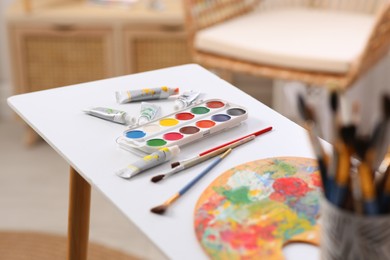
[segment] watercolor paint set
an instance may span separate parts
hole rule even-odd
[[[220,99],[210,99],[186,108],[139,126],[131,127],[125,130],[122,136],[117,139],[119,146],[127,150],[131,149],[140,150],[147,153],[153,152],[164,146],[171,146],[175,145],[182,146],[208,136],[228,129],[236,126],[248,118],[248,114],[245,108]]]

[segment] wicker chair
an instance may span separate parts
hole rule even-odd
[[[308,85],[321,86],[335,85],[342,90],[349,87],[361,76],[371,68],[388,52],[390,40],[390,3],[386,0],[357,0],[353,1],[347,0],[184,0],[184,4],[186,19],[186,24],[190,39],[190,47],[194,61],[208,68],[250,74],[256,76],[278,79],[300,81]],[[231,43],[229,37],[218,37],[229,32],[228,26],[233,25],[236,31],[245,17],[250,17],[248,21],[264,15],[271,15],[277,12],[287,13],[291,11],[302,10],[306,13],[313,11],[320,13],[333,12],[338,17],[343,16],[361,16],[370,20],[370,26],[366,24],[364,29],[354,27],[356,33],[360,30],[366,34],[364,37],[359,38],[361,46],[354,49],[361,50],[333,68],[332,61],[325,61],[329,64],[321,64],[321,59],[319,65],[311,65],[310,53],[303,57],[295,53],[293,57],[289,57],[290,53],[285,54],[287,58],[274,52],[268,58],[267,47],[259,52],[254,50],[243,55],[239,45],[235,46],[236,42]],[[306,42],[313,35],[307,35],[300,38],[301,42]],[[334,38],[331,46],[338,46],[337,40],[342,41],[338,36]],[[217,46],[213,46],[213,40],[220,41]],[[261,24],[256,24],[261,32]],[[325,53],[331,49],[324,47]],[[240,34],[240,38],[249,36]],[[256,49],[256,43],[250,46]],[[252,31],[257,34],[257,29]],[[320,32],[323,28],[317,28]],[[288,43],[285,49],[289,49]],[[313,57],[318,61],[319,57]],[[289,23],[288,17],[285,22]],[[241,43],[246,41],[241,39]],[[355,40],[350,43],[355,44]],[[253,55],[259,53],[263,55]],[[258,42],[262,43],[263,39]]]

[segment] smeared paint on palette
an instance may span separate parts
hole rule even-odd
[[[202,194],[196,205],[194,222],[197,239],[208,255],[213,259],[284,259],[282,252],[283,245],[293,242],[302,242],[319,245],[318,227],[315,220],[319,217],[319,204],[321,183],[317,163],[313,159],[297,157],[281,157],[259,160],[243,164],[233,168],[224,173],[211,183]]]
[[[211,99],[192,106],[147,123],[143,125],[130,128],[125,131],[123,137],[118,140],[118,144],[135,149],[141,150],[145,152],[153,152],[163,146],[177,145],[181,146],[198,140],[209,135],[225,130],[238,125],[247,118],[248,114],[245,108],[220,99]]]

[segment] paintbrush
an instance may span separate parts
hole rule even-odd
[[[255,139],[256,135],[252,135],[247,137],[229,145],[218,149],[212,152],[202,156],[198,156],[191,160],[189,160],[167,172],[167,173],[155,176],[150,180],[155,183],[156,183],[173,175],[181,171],[189,168],[193,166],[201,163],[226,151],[226,150],[235,148],[250,141]]]
[[[386,170],[384,174],[383,183],[380,195],[380,209],[381,213],[389,213],[390,209],[390,165],[389,165]]]
[[[308,136],[310,141],[318,163],[322,182],[325,196],[328,197],[328,190],[327,171],[328,157],[325,152],[322,146],[318,136],[316,135],[317,131],[314,124],[315,120],[314,114],[311,108],[307,106],[302,96],[298,94],[298,109],[302,117],[305,121],[305,127],[308,133]]]
[[[335,90],[333,90],[330,94],[329,101],[329,105],[331,110],[332,116],[332,124],[331,128],[332,136],[333,140],[336,140],[338,135],[338,131],[337,131],[339,124],[339,117],[338,113],[339,103],[339,99],[338,92]]]
[[[340,121],[338,124],[338,130],[336,130],[334,142],[334,155],[328,181],[331,183],[330,200],[336,205],[342,207],[346,207],[348,198],[348,188],[350,180],[351,162],[351,158],[353,151],[353,147],[355,139],[356,127],[352,119],[351,107],[345,96],[340,96],[340,107],[339,111],[340,113],[339,117]]]
[[[354,168],[351,171],[351,178],[350,176],[351,182],[351,189],[353,201],[353,208],[356,213],[360,215],[363,214],[362,199],[362,195],[360,179],[356,170],[358,169]]]
[[[373,137],[372,141],[375,148],[375,156],[373,164],[373,170],[377,170],[381,164],[388,150],[389,146],[390,138],[389,134],[390,130],[390,96],[384,95],[382,101],[382,118],[380,122],[376,126],[374,130]]]
[[[207,150],[202,152],[196,156],[179,162],[173,162],[171,165],[172,168],[178,167],[180,165],[186,162],[190,162],[190,161],[198,159],[198,158],[221,148],[226,147],[234,143],[246,138],[250,136],[254,136],[256,137],[267,132],[271,131],[273,127],[271,127],[271,126],[255,132],[239,138],[220,145]]]
[[[361,186],[362,194],[364,205],[364,212],[368,215],[375,215],[379,213],[379,209],[377,201],[377,196],[375,187],[374,182],[374,178],[372,170],[372,150],[373,152],[372,145],[370,139],[361,137],[356,139],[355,144],[355,149],[358,156],[360,157],[361,161],[358,167],[358,172]]]
[[[362,195],[364,202],[364,212],[368,215],[375,215],[379,213],[378,207],[376,199],[376,195],[375,186],[372,179],[372,174],[370,165],[364,162],[363,162],[359,165],[358,169],[362,191]]]
[[[329,105],[332,115],[331,131],[333,144],[335,144],[337,139],[338,140],[339,140],[339,136],[338,131],[340,123],[339,106],[339,94],[337,90],[333,90],[330,94],[329,99]],[[334,146],[332,152],[331,160],[329,164],[329,168],[327,172],[328,190],[328,194],[333,194],[334,185],[333,184],[335,180],[335,176],[337,171],[338,159],[338,151],[337,151]]]
[[[182,196],[192,187],[203,177],[212,169],[224,159],[232,150],[231,148],[230,148],[217,158],[206,168],[197,176],[178,192],[162,204],[151,209],[151,213],[152,212],[156,214],[164,214],[168,207],[180,197]]]
[[[351,156],[353,151],[352,147],[355,135],[355,127],[345,126],[339,130],[338,138],[334,144],[334,148],[337,154],[337,164],[335,168],[335,173],[334,177],[330,177],[329,182],[333,183],[332,184],[332,188],[330,194],[330,199],[336,206],[344,207],[348,196],[348,184],[350,180],[351,162]]]
[[[344,207],[347,195],[349,178],[350,178],[350,154],[347,146],[342,142],[338,142],[334,144],[335,148],[338,152],[338,160],[336,169],[336,173],[332,188],[332,192],[330,195],[330,199],[336,206]]]
[[[379,168],[377,169],[375,177],[375,181],[377,186],[377,190],[380,191],[384,190],[383,189],[383,186],[385,181],[387,169],[390,165],[390,148],[385,158],[383,160]]]

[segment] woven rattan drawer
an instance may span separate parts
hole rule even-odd
[[[110,61],[112,59],[111,35],[110,30],[100,29],[66,27],[54,27],[50,28],[29,28],[17,29],[13,31],[13,38],[15,43],[14,50],[17,57],[15,64],[15,76],[17,80],[19,92],[27,92],[63,86],[105,78],[112,75]]]
[[[191,62],[191,58],[185,33],[181,31],[147,30],[142,32],[129,30],[125,32],[125,38],[126,72],[130,73],[146,71],[189,63]]]

